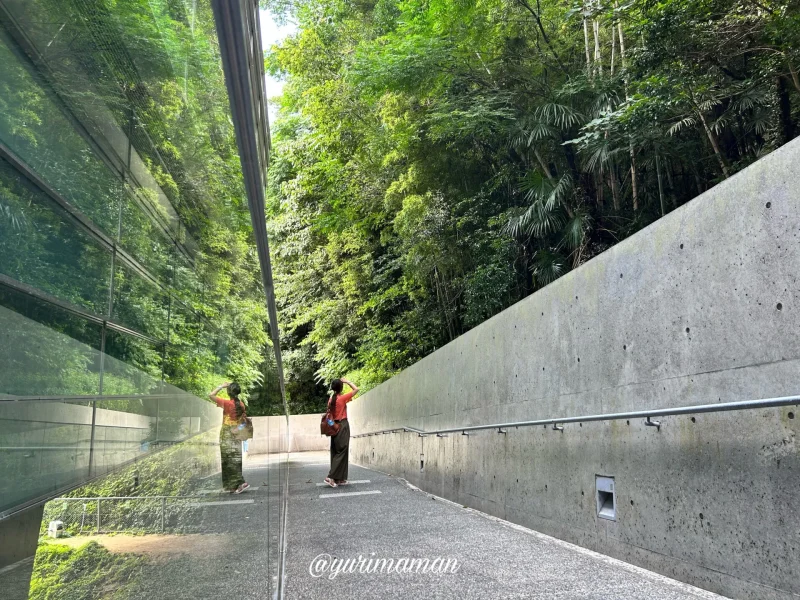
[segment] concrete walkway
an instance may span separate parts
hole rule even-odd
[[[321,484],[328,469],[327,452],[292,453],[289,463],[289,507],[285,597],[289,600],[429,598],[450,599],[677,600],[722,598],[716,595],[431,496],[392,476],[350,465],[351,484],[333,489]],[[271,599],[277,574],[280,489],[287,464],[280,456],[256,455],[245,461],[245,475],[254,489],[235,497],[218,493],[218,474],[207,478],[207,491],[189,501],[181,517],[182,534],[135,536],[88,536],[61,540],[76,547],[92,540],[123,561],[135,555],[143,558],[132,577],[103,583],[109,587],[125,586],[120,597],[159,600],[191,600],[211,598],[236,598],[260,600]],[[0,588],[9,594],[18,578],[18,592],[9,598],[27,598],[27,580],[16,577],[22,570],[0,573]]]
[[[396,478],[351,464],[349,477],[355,484],[334,489],[317,485],[327,473],[327,453],[309,452],[292,454],[289,467],[290,489],[286,597],[293,600],[341,598],[354,599],[426,598],[457,599],[534,599],[653,600],[720,599],[720,596],[610,558],[433,497]],[[450,559],[449,568],[432,570],[436,558]]]

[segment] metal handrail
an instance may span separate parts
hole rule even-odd
[[[188,392],[183,393],[165,394],[140,394],[118,395],[79,395],[31,396],[0,395],[0,402],[76,402],[80,401],[95,402],[101,403],[107,401],[150,399],[176,399],[197,398],[199,397]]]
[[[645,424],[660,429],[660,422],[650,420],[654,417],[658,417],[758,409],[780,407],[800,404],[800,395],[763,399],[699,405],[636,411],[534,420],[447,428],[427,431],[407,426],[399,427],[354,435],[351,437],[356,438],[400,432],[409,432],[416,433],[420,436],[441,435],[460,432],[466,435],[474,431],[496,429],[501,433],[506,433],[507,429],[512,428],[553,425],[555,430],[561,430],[564,424],[612,420],[646,419]]]

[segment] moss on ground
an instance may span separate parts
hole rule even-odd
[[[113,554],[95,542],[91,541],[78,549],[52,542],[41,543],[38,548],[34,564],[30,587],[29,600],[92,600],[96,599],[127,600],[132,597],[132,591],[136,581],[136,577],[146,562],[144,558],[133,554]]]

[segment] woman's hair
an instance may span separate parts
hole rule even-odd
[[[233,400],[235,409],[235,415],[237,420],[241,418],[244,412],[244,408],[243,404],[238,397],[241,392],[241,388],[239,384],[234,382],[227,385],[227,392],[231,399]]]
[[[336,403],[338,395],[342,391],[343,387],[342,381],[339,379],[334,379],[330,385],[331,389],[334,393],[332,401],[331,406],[330,412],[333,418],[335,418],[336,412]]]

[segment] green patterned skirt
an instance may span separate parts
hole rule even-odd
[[[229,491],[235,490],[245,481],[242,474],[242,442],[233,438],[230,426],[223,424],[220,433],[220,446],[222,478],[223,488]]]

